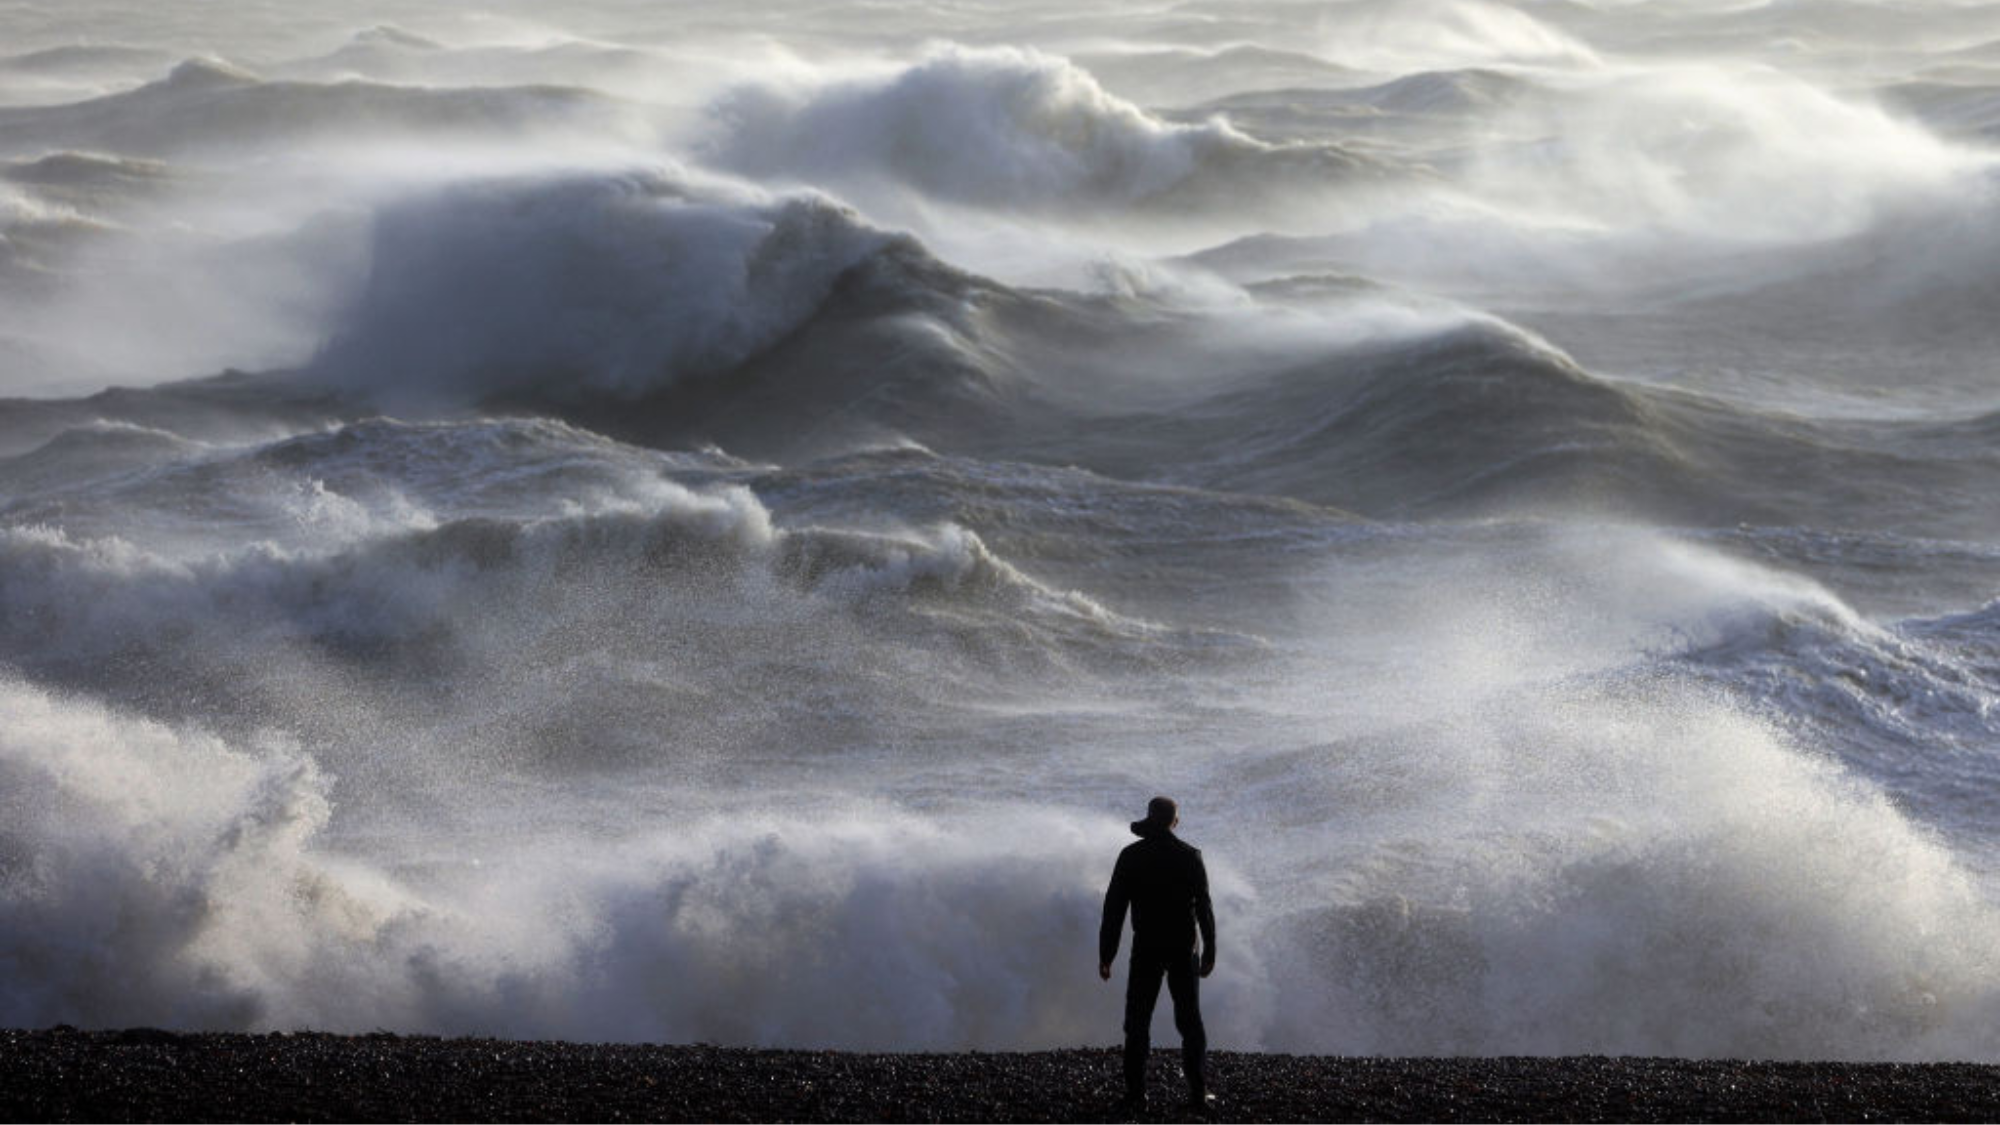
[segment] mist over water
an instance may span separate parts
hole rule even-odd
[[[461,11],[381,0],[142,9],[86,1],[11,11],[0,86],[0,1023],[223,1029],[308,1028],[910,1050],[1071,1046],[1117,1039],[1121,989],[1096,981],[1091,944],[1109,865],[1148,796],[1173,793],[1217,884],[1221,941],[1205,1009],[1218,1048],[1381,1054],[1618,1054],[1992,1061],[2000,1047],[2000,406],[1990,277],[2000,265],[2000,4],[1216,0],[1169,6],[498,3]]]

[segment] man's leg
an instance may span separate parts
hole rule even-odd
[[[1193,1101],[1201,1102],[1206,1094],[1205,1071],[1206,1037],[1199,1006],[1199,982],[1194,955],[1172,957],[1166,968],[1166,981],[1174,1009],[1175,1024],[1182,1038],[1183,1065]]]
[[[1145,1088],[1145,1067],[1150,1047],[1150,1027],[1160,988],[1163,973],[1167,969],[1155,958],[1144,955],[1135,948],[1131,953],[1124,1021],[1125,1040],[1124,1073],[1128,1100],[1143,1101]]]

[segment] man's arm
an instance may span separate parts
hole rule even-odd
[[[1122,935],[1125,915],[1130,901],[1130,879],[1125,855],[1121,852],[1105,895],[1099,936],[1100,978],[1109,980],[1110,967],[1116,956]]]
[[[1198,852],[1194,857],[1193,868],[1195,888],[1194,907],[1196,919],[1199,928],[1202,948],[1199,969],[1200,976],[1207,977],[1213,970],[1216,958],[1216,929],[1205,866]]]

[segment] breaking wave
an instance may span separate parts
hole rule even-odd
[[[465,185],[391,207],[376,216],[372,276],[343,328],[314,364],[329,381],[368,389],[388,401],[477,401],[507,393],[534,392],[556,399],[594,394],[634,398],[683,380],[726,372],[779,341],[813,314],[842,275],[896,240],[824,197],[706,194],[666,171]]]
[[[1107,92],[1091,75],[1071,62],[1027,50],[946,50],[898,74],[802,90],[767,87],[741,88],[713,109],[719,121],[712,159],[743,174],[865,186],[880,178],[940,199],[990,207],[1023,208],[1175,207],[1271,200],[1277,191],[1324,192],[1342,179],[1388,176],[1387,166],[1332,146],[1274,145],[1245,136],[1219,117],[1200,123],[1171,123]]]
[[[0,1018],[19,1027],[66,1023],[364,1030],[389,1022],[408,1029],[601,1039],[821,1042],[877,1049],[909,1044],[998,1046],[1025,1040],[1076,1038],[1104,1017],[1105,1001],[1047,976],[1045,961],[1094,932],[1097,889],[1077,862],[1104,847],[1103,833],[1045,813],[1024,813],[1025,847],[996,862],[977,825],[937,823],[887,810],[808,807],[683,820],[671,831],[563,855],[513,844],[490,850],[471,872],[395,870],[355,860],[329,832],[333,782],[312,758],[281,742],[240,743],[131,717],[6,681],[0,696],[13,719],[0,741],[9,815],[0,836],[0,898],[5,960],[27,975],[0,1000]]]

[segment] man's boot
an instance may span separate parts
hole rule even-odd
[[[1150,1053],[1150,1044],[1143,1040],[1135,1041],[1128,1039],[1125,1049],[1123,1063],[1123,1072],[1126,1093],[1119,1106],[1128,1112],[1135,1113],[1143,1110],[1146,1098],[1145,1076],[1147,1059]]]
[[[1207,1091],[1206,1086],[1204,1069],[1201,1063],[1184,1061],[1184,1071],[1188,1082],[1189,1092],[1189,1108],[1196,1113],[1205,1113],[1215,1105],[1215,1095]]]

